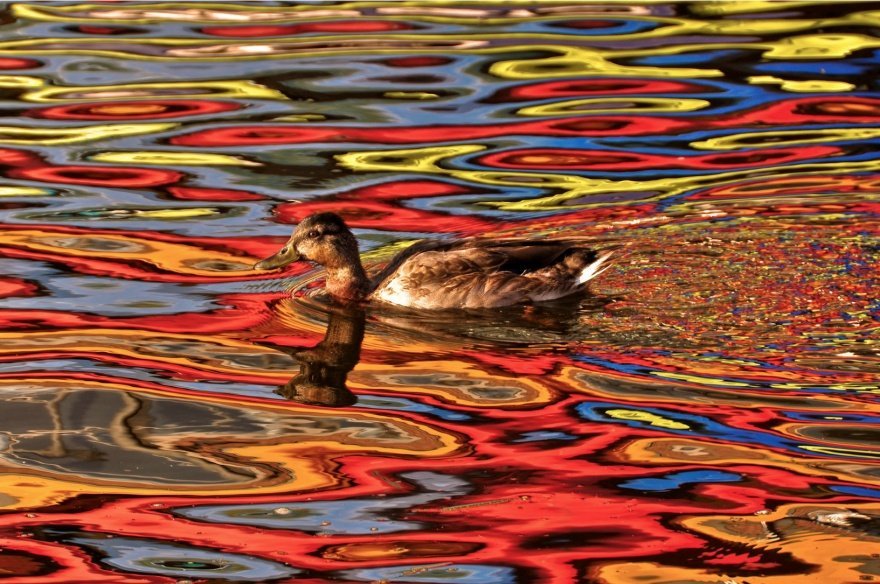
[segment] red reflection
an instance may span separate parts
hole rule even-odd
[[[473,140],[520,134],[548,136],[630,136],[660,134],[675,134],[696,130],[751,126],[773,127],[811,123],[854,122],[875,123],[880,114],[880,99],[849,97],[809,97],[785,100],[748,111],[722,116],[684,117],[638,116],[577,116],[506,124],[426,126],[403,127],[311,126],[272,125],[217,128],[199,131],[171,138],[174,145],[208,147],[329,142],[395,144],[410,144]],[[821,105],[825,114],[808,113]]]
[[[491,167],[519,169],[573,169],[619,171],[632,170],[652,170],[657,168],[707,170],[735,167],[752,167],[786,163],[842,154],[841,148],[830,146],[812,146],[797,148],[762,149],[743,153],[715,153],[693,156],[669,156],[628,151],[622,152],[573,149],[525,149],[489,154],[477,159],[480,164]]]
[[[147,30],[138,28],[128,27],[98,26],[97,25],[81,25],[69,27],[67,30],[84,34],[97,35],[114,35],[137,34],[145,32]]]
[[[25,150],[9,149],[0,149],[0,165],[17,166],[24,166],[43,165],[42,159],[37,155]]]
[[[429,197],[462,195],[476,192],[457,185],[429,180],[406,180],[362,187],[333,197],[292,204],[282,204],[276,208],[276,216],[284,223],[297,223],[312,213],[331,211],[340,214],[352,227],[400,231],[479,234],[491,228],[497,229],[501,223],[474,215],[452,215],[431,211],[412,209],[393,204],[392,201]]]
[[[126,167],[92,166],[68,165],[70,166],[49,166],[22,168],[14,169],[7,172],[7,176],[44,182],[55,183],[113,187],[124,188],[143,188],[152,187],[175,183],[182,179],[184,175],[179,172],[166,170]]]
[[[36,295],[39,289],[36,285],[23,279],[8,276],[6,277],[0,277],[0,298],[15,297],[26,297]]]
[[[373,199],[394,200],[441,196],[461,195],[477,192],[472,188],[467,188],[457,185],[430,180],[403,180],[362,187],[339,196],[354,199],[368,198]]]
[[[218,113],[240,109],[240,105],[236,103],[202,100],[141,100],[137,101],[116,101],[109,103],[95,103],[64,105],[28,110],[23,114],[31,117],[51,119],[94,120],[120,120],[159,119]]]
[[[166,270],[148,261],[133,261],[129,258],[90,257],[66,254],[62,248],[57,251],[20,246],[11,243],[0,246],[0,252],[5,257],[43,261],[64,264],[71,270],[83,274],[115,277],[125,279],[182,283],[195,283],[259,279],[260,274],[245,271],[234,277],[219,270],[215,275],[182,273],[170,269]],[[210,259],[218,249],[241,256],[243,264],[248,264],[256,258],[267,257],[278,250],[279,242],[277,238],[232,237],[220,233],[217,238],[203,237],[188,237],[153,231],[127,230],[127,234],[150,247],[162,248],[165,243],[199,248],[203,250],[205,258]],[[22,230],[38,229],[48,237],[56,236],[62,238],[117,236],[120,231],[95,227],[85,228],[43,224],[32,224],[22,225],[9,223],[0,225],[6,233]],[[306,264],[295,264],[290,269],[294,272],[307,269]],[[262,277],[273,277],[269,274]]]
[[[240,190],[174,186],[168,187],[167,191],[177,199],[184,200],[215,201],[219,202],[224,201],[241,201],[262,200],[267,198],[259,194]]]
[[[727,115],[719,120],[719,127],[745,127],[752,124],[760,126],[773,126],[791,124],[813,125],[838,121],[875,123],[880,115],[880,99],[854,96],[822,96],[818,97],[808,97],[785,100],[746,112]]]
[[[284,223],[297,223],[311,214],[324,211],[330,211],[341,215],[349,225],[356,228],[369,228],[390,231],[416,232],[429,231],[443,233],[477,234],[498,227],[497,222],[472,215],[451,215],[402,207],[379,201],[373,201],[340,199],[334,200],[311,201],[294,204],[283,204],[276,208],[276,215]]]
[[[34,68],[42,66],[42,62],[32,59],[5,57],[0,58],[0,69],[23,69]]]
[[[495,98],[501,101],[527,101],[545,99],[556,97],[570,97],[588,95],[612,96],[617,95],[694,93],[706,91],[706,88],[696,84],[676,81],[636,79],[603,79],[583,79],[545,82],[523,85],[507,89],[496,94]]]
[[[392,67],[407,68],[442,66],[453,62],[453,58],[434,56],[412,56],[408,57],[389,58],[381,61],[382,64]]]
[[[566,118],[557,120],[544,120],[507,124],[475,125],[424,126],[401,128],[379,127],[301,126],[281,125],[243,126],[208,129],[173,137],[171,143],[184,146],[212,147],[329,142],[393,144],[411,144],[484,139],[515,134],[530,134],[552,136],[644,135],[648,134],[685,131],[691,123],[684,119],[649,117],[621,117]]]

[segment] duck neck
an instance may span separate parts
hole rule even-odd
[[[353,253],[343,261],[331,263],[325,266],[327,272],[326,289],[332,296],[344,301],[359,301],[365,299],[369,291],[369,280],[357,253]]]

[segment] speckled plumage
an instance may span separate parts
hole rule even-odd
[[[559,240],[530,241],[526,240],[498,241],[483,239],[472,239],[449,242],[425,242],[413,245],[393,259],[383,271],[370,282],[360,264],[356,240],[339,217],[328,212],[306,218],[297,228],[287,245],[277,254],[257,264],[257,268],[273,268],[303,257],[327,267],[327,290],[337,299],[348,301],[370,300],[420,309],[487,308],[557,299],[582,290],[584,283],[597,275],[610,253],[599,254],[583,247],[583,241]]]

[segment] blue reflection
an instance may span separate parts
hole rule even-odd
[[[346,578],[360,581],[377,582],[399,582],[438,583],[453,582],[459,584],[512,584],[518,581],[515,577],[515,572],[511,567],[471,564],[453,564],[430,567],[425,567],[416,564],[387,568],[378,568],[344,571],[339,574]]]
[[[669,474],[661,477],[641,478],[629,480],[618,484],[620,488],[642,491],[664,492],[674,490],[689,484],[703,484],[712,483],[735,482],[742,480],[742,475],[734,473],[714,470],[697,470]]]
[[[228,505],[209,505],[175,509],[174,514],[190,519],[214,523],[247,525],[264,528],[285,529],[317,533],[356,535],[390,533],[422,529],[423,525],[419,522],[388,519],[388,515],[397,510],[407,510],[430,502],[470,493],[470,486],[464,481],[453,476],[430,472],[410,472],[399,476],[413,483],[425,492],[412,495],[377,498],[356,498],[341,500],[302,501]]]

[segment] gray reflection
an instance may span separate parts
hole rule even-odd
[[[472,486],[462,479],[451,475],[426,471],[402,473],[401,478],[410,482],[419,490],[415,493],[381,498],[370,497],[313,501],[297,501],[287,502],[282,500],[266,503],[223,505],[206,505],[176,508],[174,513],[185,518],[212,523],[243,525],[265,528],[297,530],[312,533],[356,535],[384,534],[418,530],[424,527],[422,522],[398,520],[395,511],[409,511],[432,502],[446,500],[472,492]]]
[[[295,576],[300,570],[269,560],[242,554],[230,553],[221,550],[187,545],[180,543],[170,543],[144,538],[122,537],[100,533],[49,528],[40,531],[40,535],[51,541],[57,541],[99,552],[101,563],[126,572],[149,574],[180,578],[220,580],[227,582],[263,582]]]
[[[4,446],[0,456],[11,464],[103,479],[169,484],[237,484],[251,482],[262,474],[258,468],[222,462],[169,445],[187,429],[173,420],[200,420],[203,431],[228,416],[215,406],[163,399],[131,392],[84,388],[76,389],[41,388],[12,386],[0,392],[3,423],[0,432]],[[239,428],[239,433],[246,432],[246,428]]]
[[[240,460],[227,450],[252,445],[296,444],[301,449],[306,442],[342,441],[355,447],[370,448],[378,444],[420,452],[438,447],[436,436],[413,433],[409,426],[386,420],[317,412],[306,413],[246,404],[227,404],[195,399],[159,396],[127,387],[96,386],[62,387],[51,381],[43,383],[24,381],[0,386],[0,471],[27,469],[31,472],[45,472],[81,480],[98,480],[137,485],[150,484],[171,487],[251,485],[297,480],[292,469],[247,458]]]

